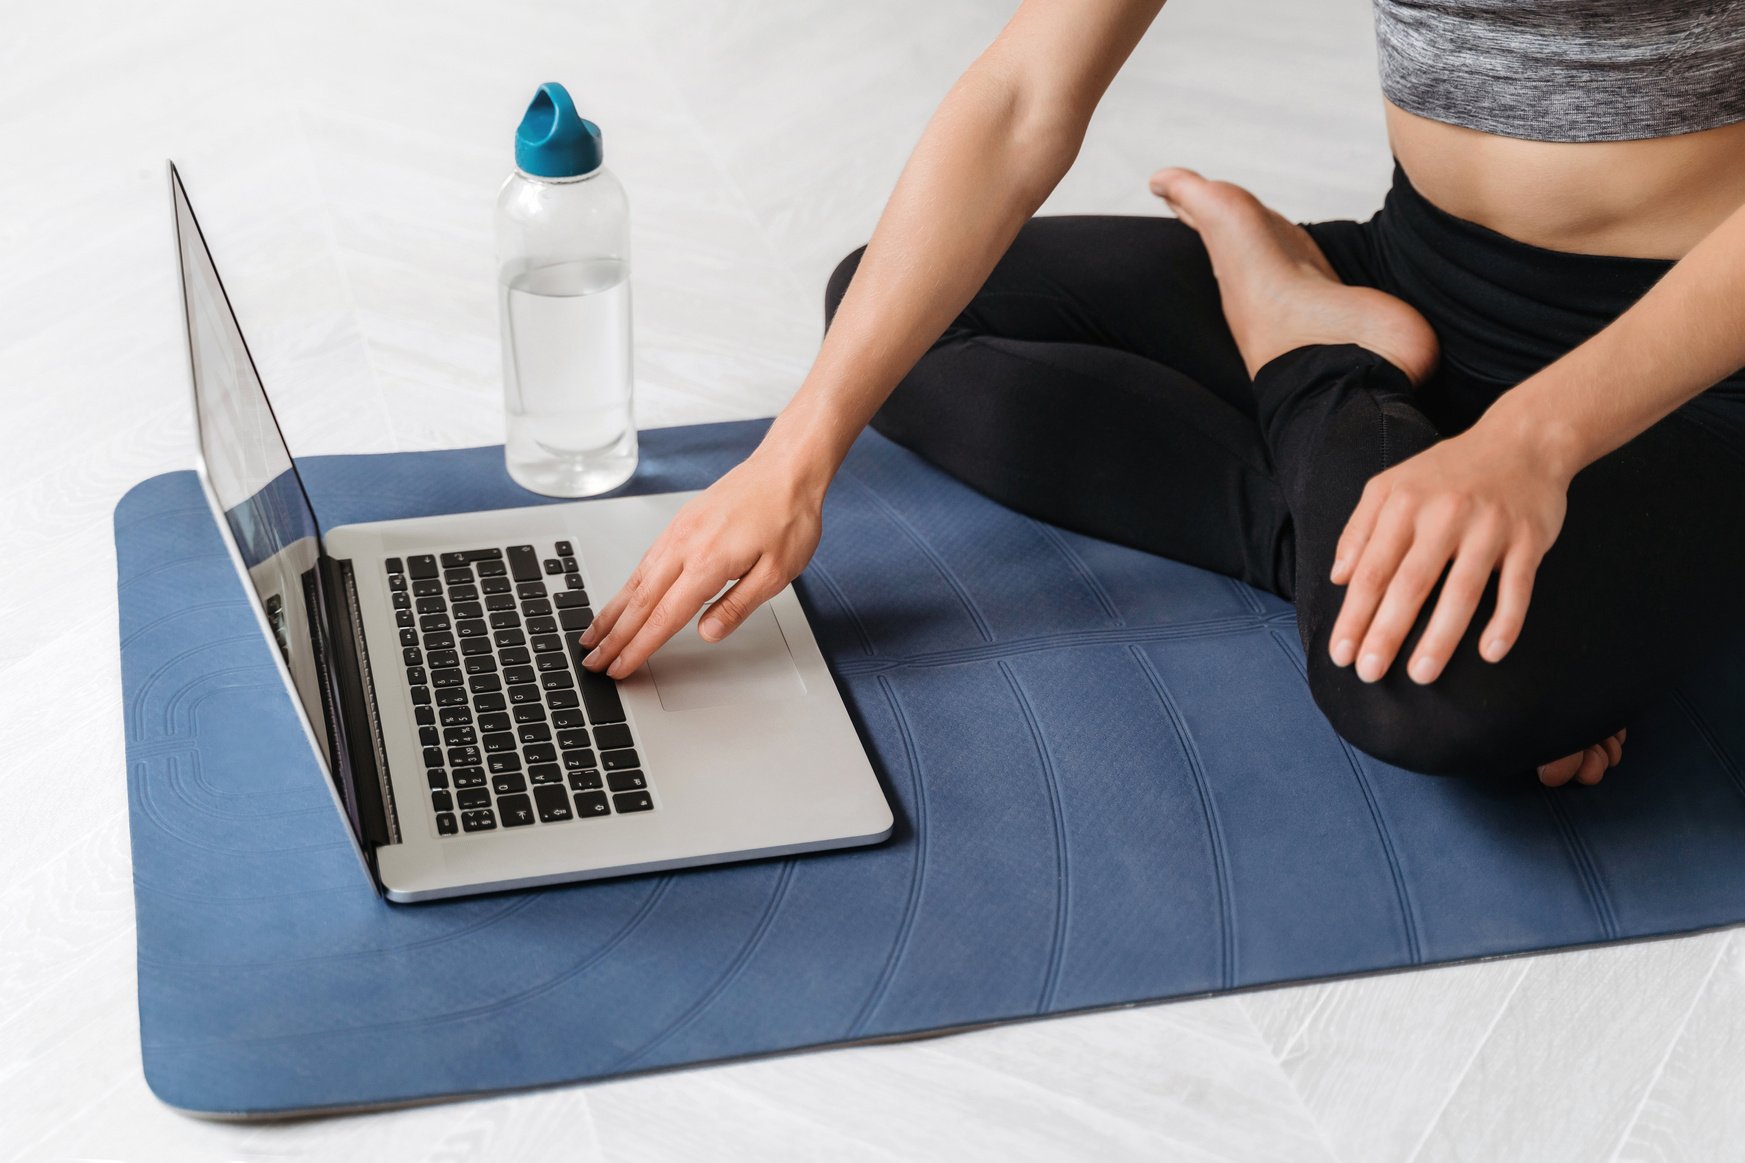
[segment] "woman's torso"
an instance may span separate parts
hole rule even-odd
[[[1745,201],[1745,0],[1375,0],[1377,37],[1391,146],[1404,169],[1423,196],[1448,212],[1528,243],[1558,251],[1677,259]]]

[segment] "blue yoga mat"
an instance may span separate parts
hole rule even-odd
[[[166,1103],[195,1112],[265,1116],[424,1100],[1253,986],[1697,930],[1745,920],[1745,667],[1734,653],[1631,725],[1627,761],[1597,788],[1556,790],[1419,777],[1376,762],[1341,743],[1309,700],[1291,608],[1224,577],[1039,524],[993,504],[870,432],[857,443],[827,501],[826,538],[798,588],[898,817],[895,838],[875,848],[405,907],[378,900],[355,861],[192,473],[148,479],[122,499],[115,514],[144,1063],[149,1084]],[[506,479],[498,447],[445,452],[313,458],[302,463],[323,525],[537,503]],[[762,421],[650,430],[631,492],[700,488],[752,449]],[[1731,632],[1738,613],[1716,610],[1718,630]]]

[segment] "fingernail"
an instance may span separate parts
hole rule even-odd
[[[721,638],[723,630],[723,623],[717,618],[708,618],[699,623],[699,633],[706,641],[715,642]]]
[[[1334,644],[1330,653],[1335,665],[1342,667],[1349,665],[1355,652],[1356,646],[1353,640],[1346,638],[1340,640]]]
[[[579,641],[582,646],[588,647],[592,646],[593,629],[590,627],[579,634]]]
[[[1332,565],[1330,572],[1330,577],[1336,579],[1339,575],[1344,564],[1344,558],[1336,558]]]
[[[1502,638],[1491,638],[1484,646],[1483,654],[1487,661],[1495,661],[1503,655],[1506,644]]]
[[[624,671],[624,667],[621,658],[615,660],[606,670],[606,676],[616,679],[623,677]]]
[[[583,666],[592,669],[596,667],[600,658],[600,651],[597,647],[589,653],[583,660]]]
[[[1415,682],[1422,684],[1427,684],[1435,679],[1437,672],[1437,665],[1434,659],[1428,658],[1420,658],[1412,662],[1409,668],[1409,673]]]
[[[1381,677],[1385,670],[1385,666],[1382,658],[1379,654],[1371,652],[1362,656],[1357,665],[1357,674],[1363,682],[1375,682]]]

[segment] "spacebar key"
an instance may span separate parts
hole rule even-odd
[[[565,635],[571,659],[578,674],[580,693],[588,719],[594,724],[623,723],[626,718],[615,681],[602,674],[582,668],[582,660],[587,653],[581,646],[576,635]]]

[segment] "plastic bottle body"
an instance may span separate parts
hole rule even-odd
[[[621,183],[604,167],[574,178],[540,178],[518,170],[506,180],[497,200],[496,225],[500,322],[507,429],[506,466],[510,477],[527,489],[549,496],[580,497],[606,492],[627,480],[637,465],[637,443],[634,419],[628,205]]]

